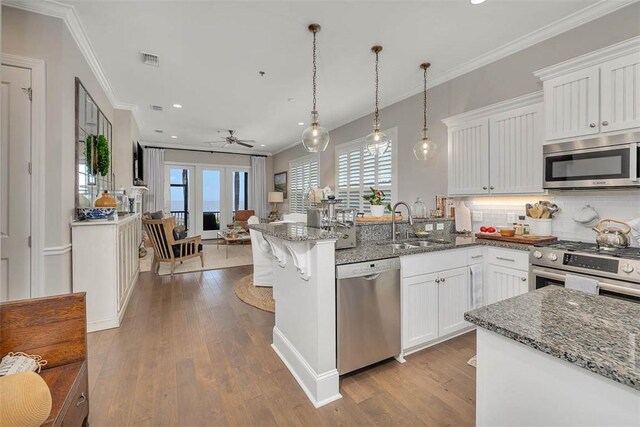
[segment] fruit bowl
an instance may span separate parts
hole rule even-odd
[[[113,219],[116,215],[116,208],[110,207],[90,207],[86,208],[78,208],[78,216],[80,220],[88,220],[92,221]]]
[[[513,237],[515,234],[515,229],[513,228],[501,228],[499,231],[500,235],[504,237]]]

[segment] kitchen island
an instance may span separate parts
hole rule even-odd
[[[465,313],[466,320],[477,325],[477,376],[476,417],[478,426],[511,425],[570,425],[581,426],[588,425],[611,426],[640,425],[640,305],[607,297],[588,294],[555,286],[549,286]]]
[[[313,404],[318,407],[340,398],[339,387],[339,378],[336,359],[336,305],[335,282],[335,242],[340,235],[329,231],[308,227],[303,224],[282,223],[280,224],[256,224],[249,227],[255,230],[261,232],[271,248],[273,256],[273,294],[276,304],[275,320],[272,347],[287,367]]]

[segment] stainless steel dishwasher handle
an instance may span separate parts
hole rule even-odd
[[[370,275],[362,276],[364,279],[369,281],[377,279],[380,275],[380,273],[375,273]]]

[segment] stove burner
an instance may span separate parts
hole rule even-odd
[[[548,244],[534,245],[538,247],[561,250],[569,252],[579,252],[589,254],[593,254],[633,260],[640,260],[640,248],[634,247],[630,247],[622,249],[599,247],[594,243],[567,241],[558,241]]]

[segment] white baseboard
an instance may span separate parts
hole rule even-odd
[[[274,326],[273,333],[273,342],[272,347],[292,374],[314,406],[317,408],[339,399],[343,397],[339,392],[339,375],[337,369],[320,374],[316,373],[278,328]]]
[[[120,323],[118,317],[111,318],[97,321],[87,322],[87,333],[95,332],[107,329],[118,328]]]

